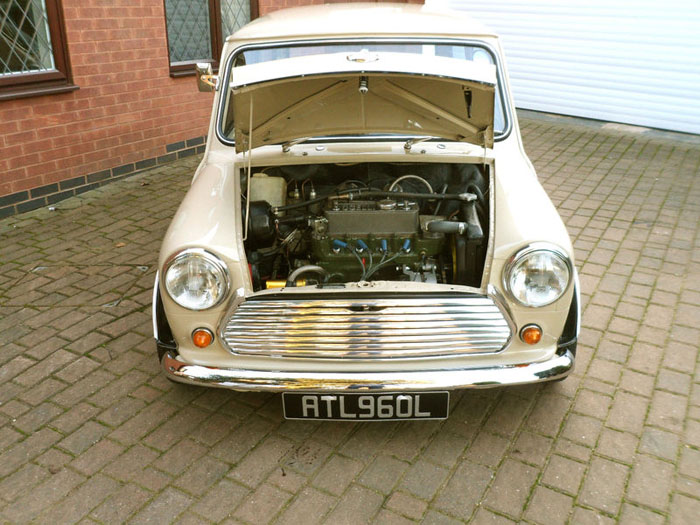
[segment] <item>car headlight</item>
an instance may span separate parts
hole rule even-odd
[[[566,254],[556,247],[542,244],[536,244],[527,247],[514,255],[504,269],[504,283],[507,289],[514,299],[525,306],[534,307],[541,307],[551,304],[563,295],[569,284],[572,272],[570,260]]]
[[[217,257],[203,249],[188,249],[179,253],[167,263],[164,278],[165,288],[172,299],[182,307],[193,310],[204,310],[212,307],[219,303],[226,295],[228,288],[228,275],[225,264]]]

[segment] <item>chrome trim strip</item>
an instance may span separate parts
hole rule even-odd
[[[156,305],[157,297],[158,293],[159,279],[159,271],[156,271],[155,279],[152,297],[152,316],[153,334],[155,341],[159,340],[159,333],[157,324]]]
[[[513,319],[514,317],[510,306],[501,292],[498,288],[491,284],[487,284],[487,297],[491,298],[501,311],[509,326],[513,334],[518,330]]]
[[[243,302],[230,311],[220,329],[221,341],[235,355],[252,355],[270,357],[298,357],[324,359],[376,359],[419,358],[497,353],[508,345],[516,329],[496,297],[484,296],[405,298],[369,298],[359,294],[354,298],[336,299],[319,298],[255,299]]]
[[[579,277],[577,269],[573,266],[575,290],[578,310],[577,316],[576,333],[576,338],[580,337],[581,319],[581,313],[583,308],[581,302],[581,294]]]
[[[231,369],[189,364],[181,360],[178,354],[172,351],[166,352],[161,361],[162,368],[169,377],[177,382],[244,391],[267,391],[272,392],[295,391],[350,391],[354,392],[447,390],[466,388],[485,388],[532,383],[561,379],[573,372],[574,358],[571,352],[567,350],[562,354],[545,361],[521,365],[506,365],[478,368],[454,369],[431,371],[357,372],[293,372]]]

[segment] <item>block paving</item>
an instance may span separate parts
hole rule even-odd
[[[700,228],[700,141],[693,137],[528,114],[521,118],[525,147],[573,236],[582,285],[584,314],[575,373],[562,383],[453,393],[451,415],[445,422],[333,423],[283,421],[279,394],[242,393],[172,384],[159,373],[150,321],[151,292],[160,241],[200,159],[192,156],[44,208],[0,221],[0,521],[58,523],[393,523],[604,523],[695,524],[700,516]]]

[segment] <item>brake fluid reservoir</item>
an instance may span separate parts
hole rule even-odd
[[[269,176],[263,173],[256,173],[252,175],[250,191],[250,198],[251,202],[260,201],[267,201],[273,208],[286,205],[286,182],[284,178],[280,177]]]

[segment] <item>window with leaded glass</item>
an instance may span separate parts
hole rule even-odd
[[[71,82],[60,0],[0,0],[0,100],[77,89]]]
[[[257,0],[164,0],[167,26],[168,45],[172,75],[187,74],[193,71],[193,67],[196,62],[210,62],[217,65],[225,38],[247,23],[256,15]]]

